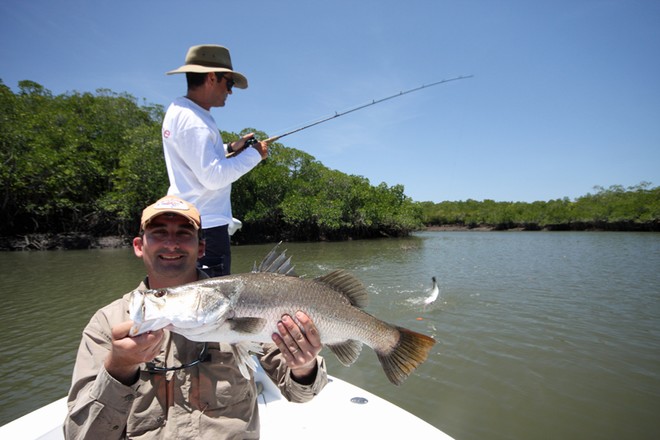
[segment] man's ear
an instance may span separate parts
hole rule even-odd
[[[133,247],[135,255],[139,258],[142,258],[143,254],[143,238],[142,236],[138,236],[133,239]]]
[[[205,253],[205,249],[206,243],[203,239],[199,241],[198,250],[198,259],[204,257]]]

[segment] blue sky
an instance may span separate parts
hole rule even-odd
[[[368,178],[372,184],[404,185],[406,194],[417,201],[467,200],[528,201],[578,197],[594,191],[594,186],[637,185],[644,180],[660,186],[660,2],[649,0],[559,0],[553,1],[435,0],[233,1],[209,0],[173,1],[1,0],[0,5],[0,79],[15,92],[21,79],[36,81],[57,95],[69,92],[93,92],[101,88],[132,95],[143,102],[167,106],[174,97],[185,94],[184,76],[165,76],[165,72],[182,65],[188,46],[205,43],[226,45],[231,51],[234,68],[246,75],[251,86],[230,96],[226,107],[212,110],[220,129],[237,132],[248,126],[275,135],[376,99],[444,79],[470,74],[475,77],[415,92],[336,119],[282,139],[283,144],[308,152],[328,167]]]

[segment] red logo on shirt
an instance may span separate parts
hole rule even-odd
[[[169,138],[170,134],[171,134],[169,130],[165,130],[163,133],[163,135],[165,138]]]

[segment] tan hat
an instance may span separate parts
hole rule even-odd
[[[168,75],[173,74],[189,72],[201,73],[214,72],[227,72],[232,73],[235,86],[241,89],[246,89],[248,86],[248,82],[245,76],[238,72],[233,71],[229,50],[223,46],[215,45],[198,45],[190,48],[187,53],[185,60],[185,64],[177,69],[167,72]]]
[[[195,206],[176,196],[169,195],[162,198],[153,204],[144,209],[141,218],[141,230],[144,230],[150,221],[154,218],[165,213],[171,213],[183,216],[189,220],[196,230],[200,229],[201,225],[201,217],[199,212]]]

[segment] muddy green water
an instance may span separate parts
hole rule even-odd
[[[399,388],[386,381],[373,351],[365,347],[358,362],[349,368],[341,366],[329,351],[324,350],[332,374],[364,388],[399,405],[459,440],[482,439],[656,439],[660,430],[660,233],[546,232],[423,232],[409,238],[331,243],[285,243],[300,275],[316,276],[336,268],[348,269],[364,282],[371,294],[368,311],[383,320],[434,336],[438,342],[427,361]],[[0,425],[67,394],[80,332],[94,311],[135,287],[143,276],[143,266],[130,249],[108,250],[0,253],[0,380]],[[249,272],[254,261],[262,258],[273,245],[233,247],[233,272]],[[422,301],[430,289],[432,275],[440,282],[440,297],[434,305],[424,308]]]

